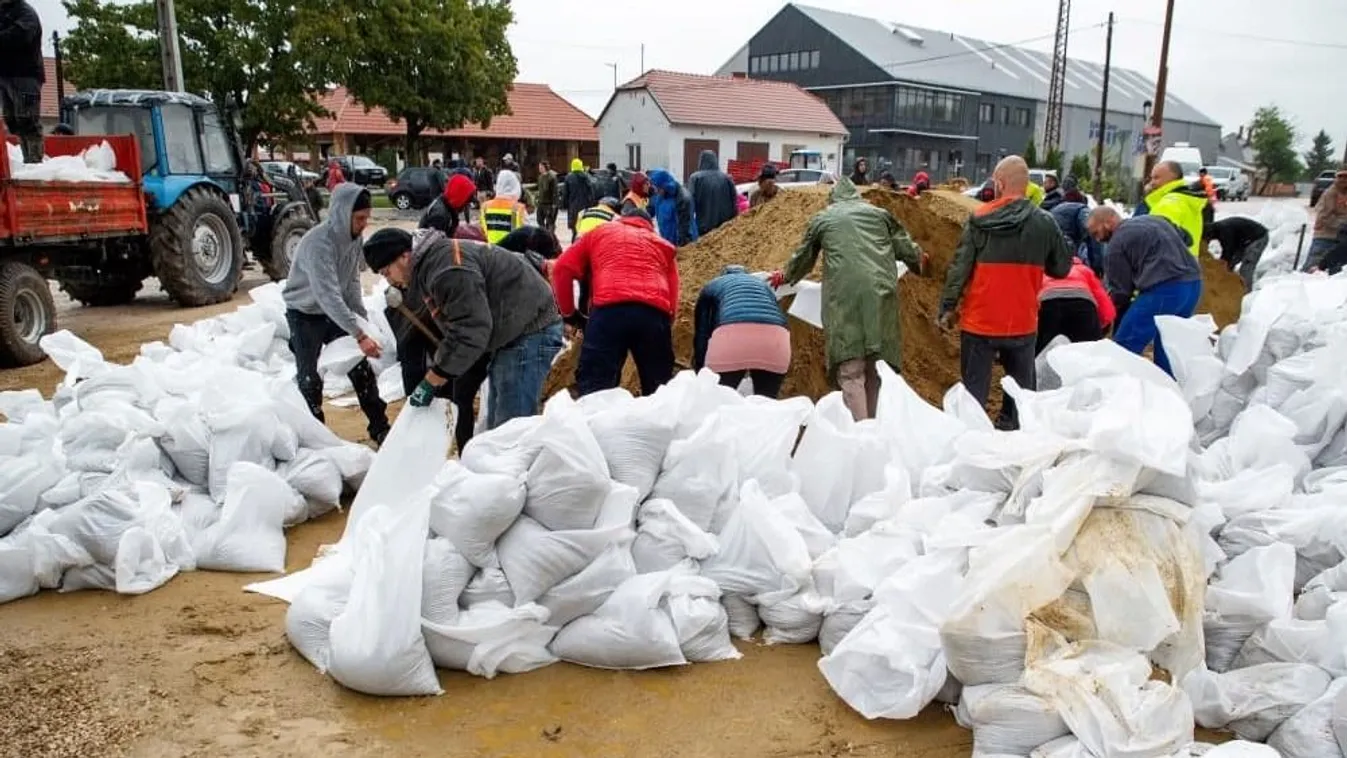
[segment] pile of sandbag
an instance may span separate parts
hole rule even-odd
[[[152,591],[181,570],[203,569],[246,572],[283,572],[287,547],[283,529],[337,508],[344,490],[355,490],[373,460],[372,450],[343,441],[310,415],[295,385],[279,285],[254,289],[255,303],[223,316],[173,328],[168,344],[150,343],[130,365],[107,364],[98,350],[65,331],[42,338],[42,347],[67,376],[49,401],[34,390],[0,393],[0,572],[0,603],[45,590],[105,589],[130,594]]]

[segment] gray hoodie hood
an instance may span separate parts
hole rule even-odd
[[[351,220],[356,200],[365,189],[355,183],[341,183],[332,193],[328,219],[305,234],[297,246],[283,293],[287,308],[312,316],[325,316],[349,335],[354,336],[362,332],[357,317],[367,316],[361,293],[360,274],[363,263],[362,239],[351,234]]]
[[[354,239],[351,233],[351,221],[356,200],[366,189],[360,185],[349,182],[344,182],[336,187],[331,194],[330,207],[328,218],[324,221],[324,225],[339,243],[349,243]]]

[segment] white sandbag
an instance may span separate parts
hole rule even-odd
[[[717,414],[719,436],[730,443],[736,460],[740,485],[754,479],[770,498],[795,490],[798,482],[791,474],[791,455],[801,426],[812,410],[813,404],[808,398],[796,397],[776,402],[755,395],[741,404],[723,406]]]
[[[590,416],[588,424],[602,452],[614,480],[636,488],[642,501],[650,494],[676,430],[676,419],[665,415],[662,408],[651,400],[644,399]]]
[[[437,398],[424,408],[405,407],[400,411],[351,504],[342,538],[343,543],[353,536],[366,511],[379,504],[400,504],[406,501],[409,493],[417,493],[431,484],[443,465],[450,445],[446,401]]]
[[[1347,560],[1335,566],[1324,570],[1314,577],[1306,584],[1302,593],[1296,600],[1293,609],[1293,617],[1304,620],[1320,620],[1326,618],[1328,608],[1341,599],[1347,596]]]
[[[211,439],[209,429],[199,410],[186,401],[169,400],[162,403],[167,407],[162,414],[156,414],[164,426],[165,433],[159,440],[159,444],[171,459],[182,478],[193,484],[204,486],[209,482]]]
[[[592,613],[600,607],[618,586],[638,573],[630,548],[625,542],[609,546],[591,563],[581,571],[557,584],[541,596],[537,602],[549,611],[548,625],[559,628],[582,616]]]
[[[1072,573],[1059,560],[1052,531],[1044,527],[1022,526],[1013,528],[970,555],[969,572],[961,592],[950,607],[949,616],[940,629],[950,672],[966,686],[1017,682],[1024,666],[1024,618],[1032,611],[1060,597],[1073,579]]]
[[[64,329],[44,336],[39,339],[39,346],[56,365],[67,374],[66,381],[71,383],[81,378],[92,375],[105,366],[101,351],[77,337],[72,333]]]
[[[556,531],[589,529],[593,527],[600,507],[610,488],[609,470],[603,452],[580,411],[572,404],[554,402],[550,402],[542,423],[531,433],[531,441],[541,449],[528,470],[527,496],[523,512],[548,529]]]
[[[1343,754],[1347,756],[1347,690],[1339,692],[1338,696],[1334,699],[1330,720],[1330,727],[1339,749]]]
[[[874,606],[873,601],[861,601],[839,607],[825,615],[818,633],[818,642],[821,653],[825,656],[830,655],[837,646],[862,620]]]
[[[1193,742],[1193,707],[1182,689],[1151,679],[1151,663],[1142,655],[1108,642],[1090,641],[1047,650],[1026,668],[1023,685],[1027,690],[1055,704],[1066,725],[1088,750],[1099,756],[1136,756],[1140,758],[1167,758]]]
[[[46,453],[32,453],[15,458],[0,461],[0,536],[6,534],[35,511],[42,493],[59,483],[65,475],[64,462],[60,454]]]
[[[323,346],[318,360],[317,369],[322,376],[335,378],[344,377],[366,358],[353,337],[343,336]]]
[[[896,462],[905,466],[912,481],[919,481],[923,472],[931,466],[945,461],[950,457],[954,440],[967,430],[962,422],[925,402],[910,386],[882,360],[875,365],[881,382],[876,418],[883,433],[890,443]]]
[[[760,627],[761,623],[756,606],[747,599],[739,595],[731,594],[722,594],[721,603],[726,612],[729,631],[734,637],[745,640],[751,639]]]
[[[751,480],[741,490],[740,501],[720,535],[720,551],[703,562],[702,574],[716,581],[724,593],[741,595],[748,597],[771,592],[783,592],[785,597],[812,583],[812,562],[806,542],[797,530],[776,516],[770,503],[756,482]]]
[[[672,501],[658,498],[652,498],[641,505],[637,512],[637,535],[631,549],[637,571],[642,574],[668,570],[689,558],[700,561],[715,555],[719,548],[719,543],[716,537],[702,530],[682,513]]]
[[[133,526],[122,533],[114,566],[116,589],[119,594],[138,595],[157,589],[178,573],[179,567],[166,558],[163,549],[153,534],[143,527]]]
[[[317,455],[332,462],[337,469],[345,486],[344,491],[355,492],[359,490],[376,457],[374,451],[364,445],[353,443],[344,443],[339,445],[331,446],[316,450]]]
[[[1180,624],[1157,566],[1149,562],[1130,568],[1117,560],[1108,560],[1105,564],[1083,578],[1084,587],[1090,598],[1093,617],[1099,637],[1139,652],[1147,652],[1156,648],[1163,640],[1179,631]]]
[[[226,494],[218,522],[200,534],[194,546],[198,567],[206,570],[249,572],[283,572],[285,568],[286,544],[284,529],[286,514],[295,512],[297,501],[302,508],[303,500],[279,475],[255,464],[240,461],[230,469]]]
[[[343,478],[341,472],[332,458],[319,451],[301,449],[293,458],[277,466],[277,472],[292,488],[309,501],[304,513],[295,523],[317,517],[336,507],[340,502],[343,486]]]
[[[40,589],[32,567],[32,550],[28,547],[14,544],[7,540],[0,540],[0,604],[8,602],[37,593]]]
[[[705,368],[698,372],[684,371],[679,373],[657,391],[654,397],[655,402],[669,418],[676,419],[678,424],[675,434],[675,440],[684,440],[690,437],[722,408],[740,405],[748,402],[733,389],[720,385],[718,375]]]
[[[546,625],[547,610],[535,604],[527,604],[514,609],[494,600],[472,605],[451,624],[422,623],[425,643],[436,666],[456,670],[461,670],[490,679],[501,673],[525,673],[554,663],[558,659],[546,648],[557,632],[556,626]]]
[[[1192,672],[1182,680],[1182,685],[1191,700],[1197,724],[1210,729],[1228,729],[1244,739],[1262,742],[1289,717],[1324,694],[1331,681],[1330,675],[1313,665],[1292,663],[1267,663],[1221,674],[1202,669]]]
[[[975,755],[1027,755],[1037,747],[1070,733],[1055,704],[1033,694],[1019,685],[983,685],[964,688],[954,713],[958,724],[973,731],[973,751]]]
[[[698,576],[674,574],[671,579],[670,592],[666,599],[666,608],[677,634],[681,650],[689,662],[696,663],[738,659],[742,656],[730,641],[727,612],[719,601],[720,591],[713,581]]]
[[[1216,504],[1227,520],[1261,510],[1277,509],[1289,505],[1295,482],[1295,472],[1290,465],[1278,464],[1266,469],[1241,469],[1232,478],[1221,481],[1197,480],[1196,487],[1200,502]]]
[[[245,396],[235,398],[207,395],[203,405],[207,427],[210,431],[209,489],[212,497],[222,502],[226,498],[228,478],[235,463],[245,462],[265,468],[274,468],[273,446],[275,442],[279,423],[270,405],[257,398]]]
[[[1251,549],[1231,560],[1221,568],[1219,576],[1211,581],[1207,590],[1204,623],[1207,667],[1215,672],[1228,671],[1248,636],[1268,621],[1290,617],[1296,558],[1294,549],[1282,542]]]
[[[544,416],[528,416],[514,419],[492,430],[474,435],[459,457],[464,466],[477,473],[522,476],[527,472],[540,450],[532,434],[543,422]]]
[[[1267,744],[1285,756],[1313,756],[1317,758],[1341,758],[1343,753],[1334,734],[1332,722],[1334,707],[1341,694],[1347,686],[1347,678],[1339,678],[1334,680],[1323,694],[1286,720],[1269,736]]]
[[[438,537],[427,540],[424,548],[422,580],[421,615],[424,620],[433,623],[452,624],[459,614],[459,597],[472,579],[476,569],[446,538]]]
[[[68,507],[61,509],[47,527],[51,533],[64,536],[86,551],[95,563],[110,567],[114,565],[122,534],[128,529],[138,523],[140,512],[137,504],[130,494],[121,490],[108,489]]]
[[[702,530],[711,530],[719,512],[727,515],[737,497],[739,485],[738,462],[731,443],[717,436],[718,419],[710,418],[685,439],[676,440],[670,444],[659,475],[651,491],[651,498],[669,500],[677,505],[678,510]]]
[[[1254,631],[1245,642],[1231,664],[1233,670],[1270,662],[1292,662],[1316,665],[1335,677],[1347,674],[1347,636],[1347,605],[1328,611],[1329,618],[1319,620],[1279,619],[1268,622]]]
[[[794,527],[804,540],[812,561],[830,549],[838,542],[834,532],[814,514],[802,496],[797,493],[789,492],[772,499],[770,506],[781,518]]]
[[[529,516],[522,516],[501,537],[497,545],[497,552],[501,566],[518,603],[523,604],[534,602],[560,583],[578,573],[591,563],[612,543],[631,540],[630,530],[623,528],[607,530],[589,529],[562,531],[550,531]]]
[[[1283,542],[1294,548],[1296,555],[1295,586],[1298,590],[1317,574],[1342,562],[1345,556],[1344,549],[1347,545],[1347,510],[1334,507],[1295,507],[1276,510],[1251,513],[1231,520],[1220,532],[1218,543],[1229,555],[1237,556],[1249,548]]]
[[[40,391],[31,388],[22,390],[10,390],[0,391],[0,416],[4,417],[6,421],[16,427],[23,424],[32,416],[39,415],[53,415],[55,410],[50,401],[46,400]],[[10,455],[16,453],[4,453]]]
[[[637,670],[686,664],[678,634],[667,611],[662,608],[663,598],[669,593],[671,575],[666,573],[636,575],[619,586],[593,614],[577,618],[559,631],[549,649],[562,660],[596,668]]]
[[[515,606],[515,597],[503,570],[499,568],[479,569],[474,575],[460,597],[460,607],[467,609],[484,603],[495,602],[510,607]]]
[[[476,474],[455,461],[447,461],[433,483],[437,493],[432,500],[430,523],[433,532],[450,540],[462,555],[479,568],[499,565],[494,543],[517,519],[525,506],[526,492],[523,478],[497,474]]]
[[[824,397],[813,410],[792,459],[792,470],[800,482],[800,494],[818,519],[833,532],[842,531],[852,503],[880,489],[884,483],[878,476],[889,459],[888,451],[875,422],[857,424],[843,403],[841,393],[836,391]]]
[[[353,580],[346,608],[332,620],[329,673],[344,686],[368,694],[392,696],[434,695],[442,693],[421,630],[421,606],[424,547],[429,526],[429,492],[421,491],[396,509],[380,504],[371,509],[363,526],[353,535]]]
[[[857,500],[851,506],[844,523],[843,536],[848,537],[855,537],[866,531],[878,522],[895,516],[899,511],[912,497],[912,487],[910,477],[905,466],[887,464],[884,468],[884,485],[882,489],[871,493]],[[802,479],[802,490],[805,483]]]
[[[766,600],[762,594],[757,597],[759,615],[766,628],[763,640],[768,644],[806,644],[815,640],[818,636],[825,614],[834,606],[830,600],[811,590],[794,593],[787,598]]]
[[[312,579],[294,597],[287,608],[285,620],[286,636],[297,652],[323,673],[327,672],[330,658],[332,621],[345,611],[354,576],[350,556],[336,555],[315,563],[312,569]]]

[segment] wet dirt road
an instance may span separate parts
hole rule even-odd
[[[240,590],[253,576],[198,571],[178,576],[161,589],[136,598],[92,591],[62,595],[50,591],[0,607],[0,756],[22,758],[129,756],[143,758],[242,756],[528,756],[912,756],[960,758],[971,753],[971,736],[938,706],[911,722],[867,722],[834,696],[817,670],[816,645],[767,647],[739,642],[744,660],[646,672],[607,672],[560,663],[537,672],[488,681],[462,673],[440,671],[443,697],[386,700],[351,693],[317,671],[292,650],[284,634],[285,604]],[[132,305],[101,310],[63,304],[60,324],[96,346],[111,360],[130,361],[144,342],[165,339],[174,322],[202,319],[248,302],[246,290],[265,281],[252,271],[233,304],[191,310],[176,309],[151,284]],[[340,537],[345,516],[337,513],[289,531],[288,569],[307,567],[318,547]],[[62,375],[51,362],[0,373],[0,389],[37,388],[49,394]],[[358,410],[330,408],[330,424],[347,439],[364,440],[364,422]]]

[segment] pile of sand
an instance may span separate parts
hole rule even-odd
[[[870,187],[863,194],[868,201],[893,213],[932,260],[926,278],[910,274],[900,281],[900,307],[904,345],[902,371],[907,382],[925,399],[938,405],[945,392],[959,380],[959,342],[957,334],[945,334],[935,325],[939,295],[967,216],[979,203],[956,192],[932,191],[918,198]],[[727,224],[679,252],[678,262],[681,282],[679,313],[674,325],[675,356],[679,368],[690,368],[694,335],[694,309],[701,288],[728,264],[740,264],[752,271],[770,271],[783,267],[799,244],[810,217],[827,206],[827,189],[800,189],[787,192]],[[826,372],[825,341],[823,331],[791,318],[793,360],[781,396],[805,395],[817,400],[831,390]],[[1237,320],[1243,291],[1241,280],[1215,259],[1203,261],[1207,283],[1200,311],[1212,313],[1221,325]],[[545,397],[572,385],[581,346],[577,344],[556,363],[545,387]],[[622,385],[635,393],[640,387],[630,360],[624,371]],[[818,280],[821,264],[808,278]],[[991,405],[998,405],[995,389]]]

